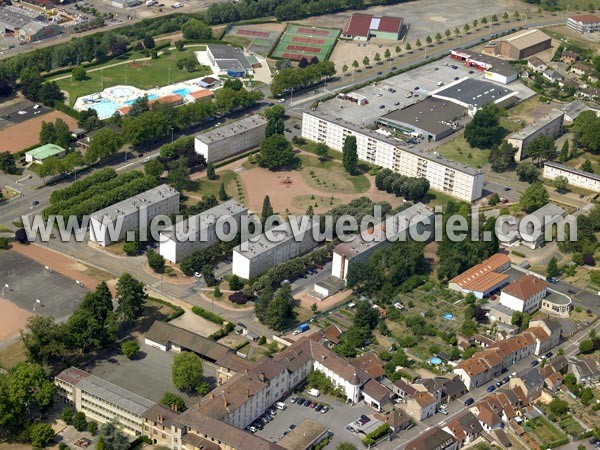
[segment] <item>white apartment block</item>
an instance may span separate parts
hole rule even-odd
[[[90,222],[90,240],[104,247],[124,239],[129,231],[139,231],[141,227],[147,227],[149,232],[150,222],[158,215],[170,215],[179,212],[179,192],[166,185],[161,185],[152,189],[93,213]]]
[[[401,142],[374,132],[368,129],[360,129],[344,121],[316,111],[303,113],[302,130],[302,137],[313,141],[325,143],[329,147],[338,151],[342,151],[344,142],[347,136],[351,135],[356,136],[358,158],[363,161],[380,166],[409,177],[424,177],[429,181],[431,188],[445,193],[458,199],[470,202],[481,197],[483,188],[483,173],[478,170],[450,161],[418,149],[404,147]]]
[[[577,32],[582,33],[587,33],[600,32],[600,16],[591,14],[583,14],[569,17],[567,21],[567,27]]]
[[[531,314],[539,309],[543,298],[546,296],[546,290],[548,285],[546,281],[531,275],[524,275],[508,285],[502,291],[500,297],[500,303],[505,306],[515,311]]]
[[[319,223],[306,216],[297,216],[290,219],[293,224],[287,222],[273,228],[262,234],[258,238],[244,242],[233,249],[232,273],[244,279],[249,279],[259,276],[270,268],[296,257],[303,255],[316,247],[318,243],[315,237],[319,232]]]
[[[395,240],[404,240],[416,235],[411,233],[433,229],[434,211],[420,202],[391,217],[388,217],[383,224],[377,225],[371,234],[357,235],[354,240],[337,245],[333,251],[332,270],[332,276],[346,281],[349,269],[352,264],[361,261],[366,261],[375,251],[383,248]],[[363,238],[367,236],[369,240]]]
[[[554,138],[558,137],[562,132],[564,117],[564,112],[555,110],[535,122],[527,126],[521,130],[510,134],[507,138],[508,143],[514,146],[517,150],[515,157],[515,161],[520,161],[526,158],[526,150],[531,141],[537,137],[545,135]]]
[[[576,169],[562,164],[548,161],[544,163],[543,177],[548,179],[553,180],[560,176],[567,178],[569,185],[595,192],[600,192],[600,176],[595,174]]]
[[[71,368],[65,370],[55,377],[54,382],[57,388],[57,393],[63,402],[74,407],[76,411],[85,413],[86,417],[102,424],[117,418],[127,433],[138,436],[142,434],[142,415],[145,411],[154,406],[154,402],[72,366]]]
[[[237,121],[231,122],[195,136],[195,149],[196,153],[203,155],[207,163],[214,163],[228,158],[258,146],[265,137],[265,131],[267,119],[260,115],[255,114],[243,118]]]
[[[172,262],[177,263],[190,256],[193,252],[207,248],[224,239],[236,230],[240,230],[241,217],[247,214],[248,208],[234,200],[229,200],[223,203],[178,223],[160,232],[159,253],[166,259]],[[234,233],[231,238],[235,237]]]

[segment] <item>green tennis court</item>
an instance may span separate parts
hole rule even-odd
[[[320,61],[324,61],[328,59],[335,45],[340,30],[336,28],[315,27],[297,24],[288,24],[277,45],[271,55],[273,58],[277,58],[299,60],[303,57],[309,59],[316,56]]]

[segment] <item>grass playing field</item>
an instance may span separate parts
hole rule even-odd
[[[321,61],[327,60],[331,53],[335,45],[340,30],[336,28],[326,28],[316,27],[294,24],[289,24],[271,55],[274,58],[282,58],[295,60],[299,60],[303,57],[309,59],[315,56]]]
[[[127,59],[125,63],[121,60],[113,60],[103,66],[98,66],[87,71],[87,79],[83,81],[74,81],[70,75],[66,76],[63,75],[55,78],[61,89],[69,92],[69,103],[72,105],[78,97],[98,92],[105,88],[118,85],[131,85],[141,89],[148,89],[168,85],[169,79],[173,83],[204,76],[210,74],[211,70],[205,66],[200,66],[200,71],[192,72],[177,67],[177,61],[184,58],[195,58],[194,51],[201,51],[203,47],[194,47],[194,49],[182,51],[173,51],[168,54],[160,55],[157,59],[140,61],[133,58]]]

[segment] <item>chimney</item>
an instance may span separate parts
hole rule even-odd
[[[162,424],[163,422],[163,417],[162,415],[158,415],[158,416],[157,420],[159,424]]]
[[[224,406],[227,408],[229,404],[224,394],[223,396]]]
[[[209,398],[212,399],[214,398],[214,393],[211,392],[209,395]]]
[[[246,398],[247,400],[250,396],[249,388],[247,388],[246,391]]]
[[[265,381],[265,374],[264,372],[260,372],[258,376],[259,380],[263,382]]]

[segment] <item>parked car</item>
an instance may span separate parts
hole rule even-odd
[[[439,413],[443,414],[444,415],[448,415],[448,411],[445,409],[439,409]]]
[[[296,428],[296,425],[294,424],[290,424],[290,426],[288,427],[291,431],[292,430]]]
[[[329,407],[325,405],[325,407],[324,405],[321,411],[322,414],[323,412],[323,414],[328,412],[329,411]]]
[[[488,386],[487,391],[487,392],[491,393],[491,392],[495,391],[496,387],[497,386],[492,385]]]
[[[474,399],[473,398],[469,398],[465,400],[464,404],[465,406],[469,406],[473,404],[474,403]]]
[[[290,401],[292,404],[297,403],[295,402],[299,399],[298,398],[294,396],[294,397],[291,398]]]
[[[257,428],[251,425],[246,428],[246,429],[252,433],[256,433],[257,432]]]
[[[322,404],[317,404],[315,408],[315,412],[316,411],[318,412],[322,410],[323,406]]]
[[[538,365],[540,363],[536,360],[535,360],[533,361],[532,361],[530,365],[532,366],[530,367],[534,367]]]
[[[508,383],[510,381],[510,377],[509,376],[505,376],[502,380],[504,384]]]
[[[380,71],[376,73],[378,74],[377,75],[379,76],[383,74],[384,73]]]
[[[315,402],[311,402],[309,406],[314,409],[317,405],[317,403]]]
[[[543,356],[546,356],[544,357],[548,359],[550,358],[554,355],[553,354],[552,352],[548,352]]]
[[[312,403],[312,401],[307,399],[304,404],[305,407],[310,407]]]
[[[347,425],[346,424],[345,429],[353,433],[355,432],[355,430],[351,425]]]
[[[568,289],[568,293],[571,294],[576,294],[576,290],[572,289]]]
[[[367,416],[363,414],[363,415],[360,416],[362,420],[366,421],[364,422],[366,423],[370,421],[369,417],[367,417]]]

